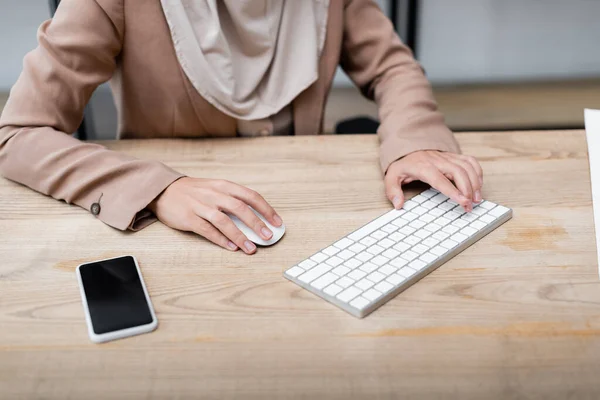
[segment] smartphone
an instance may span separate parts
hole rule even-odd
[[[108,259],[78,265],[76,270],[90,339],[94,342],[99,343],[118,339],[153,331],[158,325],[157,319],[145,285],[136,259],[132,256],[124,256],[116,258]]]

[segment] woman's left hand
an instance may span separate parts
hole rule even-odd
[[[386,195],[397,210],[404,205],[404,195],[402,189],[402,185],[418,180],[425,182],[462,206],[468,212],[472,211],[473,203],[478,203],[482,201],[481,190],[483,183],[483,172],[481,166],[474,157],[439,151],[424,150],[411,153],[391,164],[387,171],[385,178]]]

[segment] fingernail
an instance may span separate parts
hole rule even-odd
[[[245,247],[248,252],[251,252],[255,250],[256,248],[256,247],[253,243],[249,241],[245,241],[244,244]]]
[[[400,207],[400,203],[401,201],[399,197],[397,196],[395,196],[392,201],[393,205],[395,209],[399,209]]]
[[[276,214],[273,218],[276,226],[281,226],[283,222],[280,216]]]
[[[264,227],[261,230],[261,232],[264,238],[268,239],[272,237],[272,233],[268,228]]]
[[[478,190],[477,190],[474,195],[474,200],[476,203],[480,203],[482,201],[481,192]]]
[[[231,250],[235,250],[234,251],[238,249],[238,248],[233,242],[229,241],[227,244],[227,245]]]

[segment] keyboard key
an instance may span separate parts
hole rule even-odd
[[[348,276],[340,278],[336,283],[337,285],[343,288],[346,288],[350,286],[355,282],[353,279],[349,278],[347,277]]]
[[[387,249],[394,245],[395,243],[394,241],[389,239],[390,238],[384,238],[384,239],[378,242],[377,244],[382,247],[386,249]]]
[[[436,216],[433,215],[429,213],[426,214],[421,216],[419,219],[420,220],[426,223],[429,223],[436,219]]]
[[[398,232],[405,235],[406,236],[411,235],[412,233],[416,231],[417,230],[408,226],[404,226],[398,230]]]
[[[401,257],[408,261],[412,261],[414,259],[418,257],[418,254],[410,250],[409,250],[400,255],[402,256]]]
[[[431,198],[430,200],[435,203],[438,204],[442,203],[448,200],[448,197],[445,195],[441,193],[438,193],[438,194]]]
[[[456,241],[449,239],[446,240],[440,243],[440,245],[448,249],[451,249],[459,245],[458,244]]]
[[[437,205],[438,204],[432,201],[426,201],[425,203],[421,204],[422,207],[428,210],[429,210],[436,207]]]
[[[384,281],[383,281],[379,283],[373,287],[380,292],[385,294],[386,293],[390,291],[394,288],[394,286],[388,282]]]
[[[347,273],[351,271],[351,269],[347,267],[342,265],[343,266],[339,266],[333,269],[332,272],[339,276],[343,276],[347,274]]]
[[[450,234],[450,235],[455,233],[460,230],[459,229],[459,228],[453,225],[447,225],[441,230],[444,232]]]
[[[470,228],[471,227],[478,230],[478,231],[486,227],[486,224],[481,221],[474,221],[474,222],[470,224]]]
[[[496,205],[496,204],[489,201],[484,201],[478,205],[481,207],[487,210],[490,210],[497,206]]]
[[[475,215],[480,216],[486,213],[487,211],[486,209],[479,207],[474,207],[471,213]]]
[[[292,277],[296,277],[305,272],[303,269],[297,266],[294,266],[286,271],[286,274]]]
[[[324,293],[325,293],[333,297],[335,296],[343,290],[343,288],[335,284],[332,284],[330,285],[324,289]]]
[[[418,218],[419,216],[419,215],[412,212],[407,212],[401,217],[404,219],[408,221],[412,221]]]
[[[405,278],[409,278],[415,274],[416,272],[417,271],[409,267],[404,267],[398,271],[398,274],[404,277]]]
[[[385,275],[382,274],[376,271],[368,275],[367,278],[375,283],[377,283],[384,279],[385,279]]]
[[[370,289],[368,290],[361,295],[366,298],[372,302],[376,300],[383,295],[383,294],[379,292],[374,289]]]
[[[346,248],[354,243],[353,241],[347,238],[342,238],[337,242],[332,245],[336,247],[342,250]]]
[[[471,213],[467,213],[463,215],[462,215],[460,219],[469,222],[471,222],[477,219],[478,217],[478,215]]]
[[[360,310],[364,309],[366,307],[370,304],[370,301],[360,296],[359,296],[350,302],[350,305]]]
[[[409,265],[409,267],[419,271],[423,269],[427,266],[427,263],[417,259],[417,260],[412,261]]]
[[[398,229],[398,227],[392,224],[388,224],[381,228],[381,230],[389,234],[393,233],[394,232]]]
[[[451,204],[456,207],[456,206],[460,205],[458,203],[453,200],[449,199],[448,198],[447,203]]]
[[[408,220],[401,218],[399,218],[395,220],[390,224],[394,225],[399,228],[407,224],[408,224]]]
[[[430,248],[421,244],[418,244],[411,249],[411,250],[415,252],[420,255],[428,251],[429,249]]]
[[[346,303],[350,301],[356,297],[361,293],[361,290],[355,287],[350,287],[345,290],[336,296],[339,300]]]
[[[321,252],[329,256],[332,256],[336,254],[340,251],[339,249],[333,246],[330,246],[325,249]]]
[[[450,250],[440,245],[438,245],[430,250],[430,252],[440,257],[447,253]]]
[[[338,257],[345,261],[353,257],[354,257],[355,253],[352,252],[347,249],[345,250],[343,250],[336,255],[336,257]]]
[[[367,273],[367,274],[372,272],[378,269],[379,267],[376,265],[372,263],[364,263],[359,269]]]
[[[450,237],[450,239],[456,241],[457,243],[461,243],[465,241],[469,238],[468,236],[463,234],[459,232],[456,233]]]
[[[403,242],[409,245],[410,246],[412,246],[420,242],[421,239],[418,237],[414,235],[412,235],[405,238]]]
[[[438,191],[432,188],[431,188],[421,193],[421,195],[429,199],[430,198],[440,193]]]
[[[319,264],[310,270],[306,272],[298,277],[299,280],[305,283],[309,283],[332,269],[332,267],[326,264]]]
[[[389,259],[393,259],[399,255],[401,253],[396,250],[392,248],[387,250],[382,253],[383,256]]]
[[[433,233],[441,229],[443,227],[435,223],[431,223],[424,227],[424,229],[428,230],[428,231]]]
[[[339,278],[338,276],[331,272],[328,272],[312,282],[311,285],[312,286],[320,290],[329,285],[335,281]]]
[[[419,220],[421,219],[417,219],[415,220],[409,224],[407,225],[410,226],[412,228],[416,229],[420,229],[426,225],[428,224],[424,221]]]
[[[376,239],[376,240],[380,240],[387,236],[387,235],[388,234],[381,230],[376,230],[378,231],[373,232],[370,236]]]
[[[406,278],[403,276],[396,273],[391,275],[385,280],[388,282],[392,284],[393,285],[397,285],[404,281]]]
[[[360,261],[355,258],[353,259],[351,259],[345,262],[344,263],[343,265],[351,269],[354,269],[358,267],[364,263]]]
[[[487,224],[491,223],[492,222],[496,219],[495,217],[490,214],[492,213],[487,213],[489,214],[484,215],[479,218],[479,220]]]
[[[477,231],[478,230],[471,228],[473,227],[468,226],[464,228],[460,231],[464,234],[470,236],[474,235]]]
[[[432,237],[440,241],[447,239],[447,238],[451,235],[447,233],[442,231],[438,231],[432,235]]]
[[[457,205],[454,209],[450,210],[456,213],[462,217],[466,212],[461,205]]]
[[[374,283],[371,281],[367,279],[363,279],[355,283],[355,286],[364,291],[367,290],[373,286],[374,286]]]
[[[387,276],[397,271],[398,269],[394,267],[389,264],[386,264],[378,269],[378,273],[379,272]]]
[[[367,236],[360,241],[360,245],[361,244],[367,247],[377,243],[377,241],[376,239],[369,236]]]
[[[384,249],[384,248],[376,244],[375,244],[365,250],[369,253],[375,255],[379,254],[386,249]]]
[[[421,255],[419,259],[422,260],[427,263],[430,263],[436,260],[438,257],[429,252],[422,255]]]
[[[446,202],[438,205],[438,208],[444,210],[444,211],[448,211],[452,210],[455,206],[454,205],[447,202]]]
[[[409,200],[405,202],[403,206],[403,209],[408,211],[413,209],[414,208],[418,206],[418,203],[411,200]]]
[[[401,268],[407,265],[409,261],[405,260],[404,258],[398,257],[391,261],[390,260],[390,265],[400,269]]]
[[[347,238],[353,241],[358,241],[395,219],[401,214],[396,210],[392,210],[367,224],[361,228],[347,236]]]
[[[354,244],[347,249],[355,253],[359,253],[366,249],[366,246],[363,245],[359,243],[356,243]]]
[[[317,253],[311,257],[309,258],[313,261],[317,263],[321,263],[322,262],[328,258],[328,256],[322,253]]]
[[[469,223],[465,220],[461,218],[460,219],[456,219],[456,220],[452,222],[452,225],[456,226],[460,228],[467,226]]]
[[[412,208],[412,212],[420,216],[426,214],[428,210],[427,208],[420,206],[418,206],[413,209]]]
[[[373,255],[367,252],[361,252],[363,253],[359,253],[355,258],[359,260],[360,261],[364,262],[369,261],[372,257],[373,259]]]
[[[336,267],[344,262],[344,260],[336,256],[334,256],[325,261],[327,262],[326,263],[333,267]]]
[[[430,210],[428,214],[433,216],[438,217],[444,214],[445,212],[444,210],[437,208]]]
[[[428,197],[427,197],[422,194],[420,194],[416,196],[410,199],[410,200],[415,202],[419,204],[423,203],[423,202],[427,201]]]
[[[455,220],[461,217],[462,214],[459,213],[455,211],[449,211],[448,213],[444,214],[444,217],[449,219],[451,220]]]
[[[441,217],[437,219],[436,218],[435,223],[442,227],[447,225],[451,223],[451,220],[447,218],[443,217]]]
[[[365,277],[368,274],[358,269],[354,269],[356,270],[351,271],[347,276],[352,279],[356,281],[357,281]]]
[[[397,244],[392,248],[402,253],[408,250],[408,249],[412,246],[408,244],[403,242],[401,242]]]
[[[414,236],[416,236],[420,238],[420,239],[424,239],[432,234],[433,233],[427,230],[428,229],[423,228],[416,232],[415,232]]]
[[[381,266],[389,262],[389,259],[380,255],[379,255],[370,260],[372,263],[378,266]]]
[[[298,265],[305,270],[307,270],[317,265],[317,263],[309,259],[308,259],[299,263]]]
[[[435,246],[441,241],[432,237],[430,237],[420,243],[430,248]]]

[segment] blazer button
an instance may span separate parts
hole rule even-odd
[[[90,210],[93,215],[96,216],[100,214],[101,208],[100,204],[98,203],[93,203]]]

